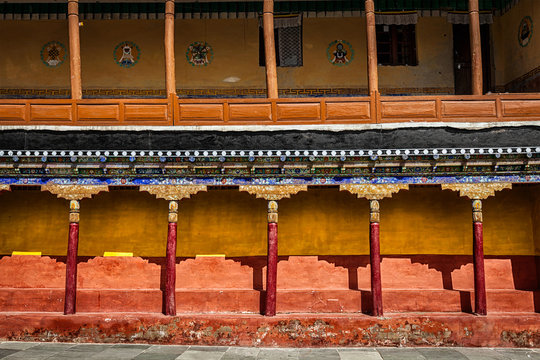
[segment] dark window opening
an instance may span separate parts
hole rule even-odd
[[[398,66],[402,66],[406,65],[410,66],[414,66],[418,65],[416,44],[415,25],[411,24],[412,25],[377,25],[376,27],[378,64],[381,65]]]
[[[276,63],[278,67],[298,67],[303,66],[303,53],[302,30],[302,26],[294,26],[290,27],[274,27],[274,34],[276,58]],[[259,26],[259,66],[265,66],[265,58],[264,31],[261,25]]]

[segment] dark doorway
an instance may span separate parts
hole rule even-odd
[[[454,65],[455,94],[461,95],[472,94],[471,56],[469,30],[469,25],[465,24],[453,24],[453,31]],[[485,24],[480,26],[481,32],[482,60],[483,66],[483,93],[491,91],[491,48],[490,25]]]

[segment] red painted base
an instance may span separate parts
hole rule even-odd
[[[468,314],[390,314],[383,318],[361,315],[298,314],[269,317],[258,315],[185,315],[173,317],[157,314],[88,314],[80,313],[70,316],[64,316],[59,313],[0,313],[0,340],[95,342],[124,342],[240,346],[340,347],[351,346],[478,346],[501,347],[540,347],[540,314],[500,315],[477,316]]]

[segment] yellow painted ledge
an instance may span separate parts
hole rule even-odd
[[[104,257],[133,257],[133,253],[131,252],[104,252]]]
[[[12,253],[12,257],[13,255],[26,256],[41,256],[42,254],[42,252],[33,252],[17,251],[13,251]]]

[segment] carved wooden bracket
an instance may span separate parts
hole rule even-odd
[[[98,193],[103,191],[107,192],[109,190],[107,185],[64,185],[50,182],[46,184],[41,186],[41,191],[48,191],[53,194],[57,195],[58,198],[63,198],[69,200],[80,200],[84,198],[90,198],[94,195]]]
[[[142,185],[140,187],[140,191],[146,191],[154,195],[158,198],[160,198],[171,201],[176,200],[181,200],[185,198],[190,198],[190,196],[196,194],[201,191],[207,191],[207,185]]]
[[[290,198],[290,196],[296,194],[301,191],[307,191],[307,185],[241,185],[239,188],[240,191],[245,191],[253,195],[256,195],[256,198],[262,198],[271,201],[276,201],[280,200],[284,198]]]
[[[512,183],[464,183],[462,184],[441,184],[442,189],[444,190],[448,189],[454,191],[459,191],[460,195],[475,200],[480,200],[488,198],[490,196],[494,196],[496,191],[499,191],[505,189],[512,189]]]
[[[10,185],[4,184],[0,184],[0,191],[10,191]]]
[[[355,194],[360,198],[365,198],[369,200],[380,200],[387,197],[392,197],[393,194],[398,192],[401,190],[408,190],[409,186],[408,184],[345,184],[340,186],[340,191],[348,191],[353,194]]]

